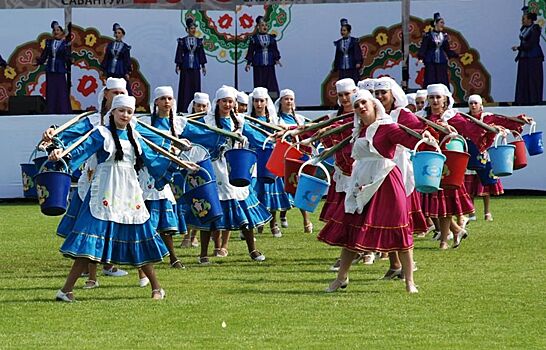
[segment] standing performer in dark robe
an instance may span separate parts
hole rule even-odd
[[[127,83],[127,90],[129,95],[131,95],[130,82],[130,74],[132,70],[130,51],[132,47],[122,41],[126,33],[124,29],[117,23],[113,23],[113,29],[115,40],[108,44],[105,53],[101,66],[106,77],[121,78],[125,79]]]
[[[277,98],[279,95],[279,88],[275,72],[275,65],[282,66],[280,62],[281,57],[276,42],[275,36],[267,33],[268,28],[267,24],[262,16],[258,16],[256,19],[258,33],[250,37],[249,47],[245,58],[247,62],[245,69],[248,72],[253,65],[253,76],[254,88],[259,87],[263,87],[267,88],[270,94]]]
[[[205,65],[207,62],[202,39],[195,37],[197,26],[192,18],[186,18],[186,30],[188,34],[186,37],[178,38],[177,48],[175,57],[176,73],[179,74],[179,81],[178,100],[177,111],[183,111],[187,110],[189,104],[192,100],[196,92],[201,92],[201,84],[200,71],[206,76],[206,69]]]
[[[537,18],[537,13],[528,12],[528,7],[526,6],[521,9],[525,12],[522,17],[522,26],[520,30],[520,45],[512,47],[512,51],[518,51],[515,61],[518,62],[515,101],[516,105],[534,105],[542,102],[543,92],[543,67],[544,55],[540,46],[541,28],[539,25],[534,23]]]
[[[72,113],[68,91],[66,74],[67,72],[67,65],[71,59],[71,53],[69,47],[69,40],[66,39],[63,29],[56,20],[51,23],[53,39],[46,39],[45,47],[41,55],[37,60],[36,65],[41,65],[46,64],[46,88],[47,114],[68,114]]]
[[[440,83],[449,87],[448,66],[448,62],[449,58],[458,58],[459,54],[450,49],[449,38],[448,34],[444,32],[445,23],[439,12],[435,13],[432,24],[434,28],[425,34],[422,40],[418,55],[418,59],[423,62],[425,67],[424,82],[422,86],[424,88],[431,84]]]
[[[347,19],[344,18],[340,20],[341,27],[340,31],[342,38],[334,42],[336,49],[334,63],[334,70],[339,71],[339,80],[346,78],[352,78],[356,84],[359,80],[360,76],[359,71],[362,65],[363,59],[362,52],[360,48],[359,41],[357,38],[350,36],[352,28]]]

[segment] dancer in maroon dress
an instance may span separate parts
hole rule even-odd
[[[406,289],[410,294],[418,292],[413,280],[413,239],[411,222],[403,177],[401,171],[393,160],[398,144],[413,148],[418,140],[401,129],[385,111],[381,103],[365,90],[360,90],[353,98],[353,105],[355,109],[355,127],[353,131],[353,145],[352,156],[355,160],[346,193],[344,206],[339,205],[337,210],[319,234],[318,239],[330,245],[342,247],[341,264],[337,277],[327,288],[325,292],[333,292],[341,288],[346,288],[349,282],[348,271],[357,253],[365,251],[398,251],[402,262],[406,284]],[[432,136],[426,131],[422,134],[432,143]]]
[[[482,197],[484,204],[484,221],[493,221],[493,217],[490,208],[490,196],[498,196],[504,193],[503,187],[500,178],[494,185],[482,185],[478,176],[475,172],[465,175],[465,186],[471,197]],[[469,108],[469,114],[486,123],[492,125],[498,125],[513,131],[521,133],[523,129],[523,124],[483,111],[483,102],[481,96],[477,95],[471,95],[468,100]],[[517,117],[529,125],[534,119],[521,115]]]

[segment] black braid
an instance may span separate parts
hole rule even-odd
[[[239,122],[236,117],[235,112],[232,110],[230,110],[230,116],[235,128],[235,130],[239,130],[240,126]]]
[[[114,121],[114,117],[111,113],[109,119],[110,126],[109,124],[109,129],[113,137],[116,149],[115,154],[115,161],[120,161],[122,160],[124,155],[117,131],[117,129]]]
[[[154,105],[151,117],[151,124],[154,125],[157,117],[157,106],[155,103]]]
[[[135,165],[134,167],[137,172],[141,170],[144,166],[144,162],[142,157],[138,149],[133,133],[132,128],[130,124],[127,125],[128,138],[134,150],[136,160]]]
[[[106,108],[106,102],[107,104],[106,98],[103,97],[101,104],[100,114],[101,116],[100,125],[104,125],[104,117],[108,111]]]
[[[269,124],[271,122],[270,119],[270,114],[268,109],[266,105],[265,109],[266,115],[265,114],[266,120]]]
[[[343,113],[344,109],[343,106],[339,106],[338,110],[336,115],[339,116],[345,113]]]
[[[220,122],[219,108],[218,103],[215,108],[214,112],[216,127],[221,128],[222,128],[222,126]]]
[[[169,122],[171,134],[175,137],[177,137],[174,127],[174,117],[172,109],[171,109],[169,113]]]

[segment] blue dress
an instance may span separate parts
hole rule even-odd
[[[73,258],[86,258],[101,263],[128,264],[139,267],[150,263],[159,262],[168,254],[167,250],[161,238],[153,226],[150,220],[146,220],[147,213],[139,203],[138,194],[131,198],[124,197],[120,198],[116,197],[116,187],[123,187],[121,179],[116,180],[115,176],[106,180],[99,171],[93,180],[94,184],[106,183],[113,187],[113,193],[99,192],[93,196],[94,187],[88,192],[76,216],[73,229],[66,238],[60,249],[61,253],[65,256]],[[135,171],[129,165],[134,164],[134,152],[130,151],[132,147],[126,148],[128,138],[126,130],[117,130],[120,141],[124,147],[124,160],[119,162],[112,162],[114,149],[107,137],[109,131],[102,127],[98,127],[87,140],[71,152],[72,159],[71,168],[76,168],[95,153],[100,166],[104,165],[123,174],[130,175],[124,181],[138,184]],[[144,162],[156,179],[156,187],[164,186],[176,169],[172,168],[169,160],[154,153],[135,132],[135,138],[140,147]],[[95,211],[110,207],[114,208],[115,204],[118,209],[121,206],[131,213],[140,213],[136,215],[127,215],[124,211],[112,212],[116,215],[120,215],[121,219],[100,219]],[[101,205],[99,196],[104,196],[102,202],[103,207],[97,209],[94,203],[98,200]],[[128,219],[136,223],[119,223]]]
[[[251,186],[235,188],[234,190],[227,180],[228,174],[225,162],[224,152],[231,147],[232,141],[226,137],[188,123],[185,128],[181,136],[201,145],[207,148],[212,159],[219,192],[223,215],[220,219],[208,225],[203,225],[192,215],[186,217],[188,225],[203,230],[238,230],[245,228],[252,229],[256,227],[261,226],[271,220],[271,216],[266,207],[261,204]],[[221,118],[218,127],[228,130],[233,130],[233,126],[230,118]],[[217,126],[214,120],[214,116],[208,115],[205,118],[205,122],[210,125]]]
[[[179,233],[186,234],[185,225],[179,226],[179,219],[177,211],[173,203],[175,199],[170,187],[166,187],[161,191],[155,190],[153,177],[149,176],[148,171],[139,173],[139,178],[144,194],[145,203],[150,215],[150,220],[158,232],[162,233],[175,234]],[[170,134],[171,130],[169,122],[169,118],[152,117],[152,126]],[[143,136],[164,149],[171,148],[171,141],[155,134],[153,136],[149,135]],[[179,231],[179,228],[184,228],[184,231]],[[137,130],[139,130],[143,127],[138,127]]]
[[[58,137],[66,149],[69,146],[95,127],[100,121],[100,114],[94,114],[74,124],[59,134]],[[64,238],[71,232],[77,215],[81,207],[82,199],[78,194],[77,188],[73,188],[74,193],[71,197],[66,213],[62,218],[57,228],[57,235]],[[74,170],[72,177],[76,172]]]
[[[284,181],[282,177],[276,177],[274,183],[266,183],[260,178],[253,178],[252,185],[260,202],[270,211],[283,211],[288,210],[292,207],[289,195],[284,191]],[[243,135],[248,138],[250,149],[255,150],[262,147],[267,136],[254,128],[248,122],[244,124]],[[254,117],[265,122],[267,121],[265,116]],[[273,143],[267,143],[265,148],[273,148]]]

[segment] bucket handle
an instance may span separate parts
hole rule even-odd
[[[299,144],[300,140],[298,135],[295,135],[296,143],[295,142],[296,146],[296,149],[300,150],[299,149]],[[281,142],[285,142],[289,143],[285,139],[288,133],[284,133],[282,137],[281,138]]]
[[[185,176],[184,178],[182,190],[182,193],[185,193],[186,191],[186,187],[187,179],[190,174],[190,172],[188,171]],[[203,167],[199,167],[201,168],[199,170],[194,173],[196,173],[202,170],[206,173],[209,179],[207,183],[212,181],[212,177],[208,171]]]
[[[536,122],[534,121],[532,121],[530,125],[529,134],[529,135],[535,133],[536,131]]]
[[[276,138],[272,135],[268,136],[267,136],[262,146],[262,150],[265,150],[265,147],[268,141],[269,140],[273,140]]]
[[[440,143],[440,147],[449,140],[455,139],[457,138],[462,140],[464,144],[464,148],[465,152],[468,152],[468,146],[466,141],[464,137],[463,137],[459,134],[454,133],[450,133],[444,137]]]
[[[317,166],[326,174],[328,186],[332,185],[331,184],[331,178],[329,173],[325,166],[320,162],[315,163],[316,159],[315,158],[311,158],[303,163],[300,168],[298,172],[298,178],[300,177],[304,167],[308,165],[315,165]]]
[[[523,139],[521,135],[518,131],[514,130],[507,130],[510,134],[514,134],[518,135],[513,137],[518,141],[523,141]]]
[[[502,136],[503,140],[503,145],[506,145],[507,143],[507,136],[502,134],[503,133],[498,133],[495,137],[494,144],[494,148],[497,148],[498,144],[498,141]]]
[[[57,162],[61,162],[64,168],[64,172],[66,173],[70,172],[68,171],[69,169],[67,163],[65,162],[63,158],[62,158]],[[52,161],[48,159],[45,161],[44,161],[39,170],[38,173],[42,173],[47,162],[48,163],[57,163]]]
[[[192,143],[191,146],[193,148],[199,148],[205,151],[207,157],[210,157],[210,153],[208,152],[207,148],[201,145],[196,143]],[[187,151],[181,151],[178,155],[179,159],[180,157],[184,157],[187,161],[192,161],[189,156],[184,153],[189,152],[189,150]],[[193,161],[196,162],[198,161]]]
[[[438,153],[442,154],[441,150],[437,142],[433,141],[433,142],[428,141],[428,140],[424,138],[420,140],[419,140],[415,146],[412,152],[415,156],[415,153],[417,153],[417,149],[420,145],[424,143],[429,145],[433,147],[437,150]]]

